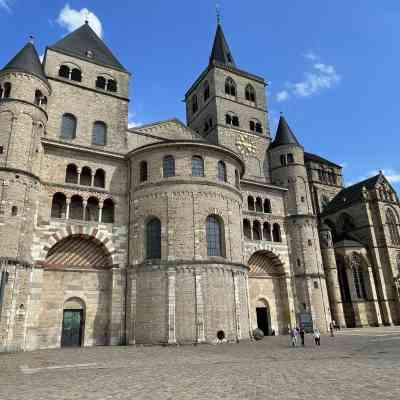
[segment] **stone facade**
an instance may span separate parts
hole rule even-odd
[[[170,344],[249,340],[257,327],[267,334],[287,334],[289,328],[300,325],[327,331],[332,321],[343,327],[400,323],[400,268],[399,205],[397,195],[382,174],[349,188],[343,188],[341,166],[306,152],[288,128],[271,143],[264,79],[241,70],[217,57],[229,51],[219,25],[214,52],[209,65],[186,93],[187,126],[176,119],[127,129],[130,74],[116,60],[86,24],[78,30],[86,52],[68,37],[46,50],[41,73],[14,62],[0,71],[0,351],[30,350],[71,345]],[[100,122],[103,135],[99,143],[95,124]]]

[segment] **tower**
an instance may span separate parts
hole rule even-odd
[[[317,217],[313,212],[311,196],[307,178],[307,173],[304,163],[304,150],[282,115],[278,125],[276,136],[269,149],[272,183],[288,188],[287,201],[287,231],[289,239],[290,261],[293,267],[295,287],[297,302],[297,312],[300,320],[311,315],[313,321],[313,325],[324,331],[328,329],[331,319],[326,284],[321,255],[318,232]]]
[[[0,229],[1,233],[0,250],[0,349],[16,350],[24,348],[24,333],[26,329],[26,312],[29,301],[29,282],[35,281],[32,265],[31,249],[35,224],[35,217],[38,207],[41,182],[40,173],[42,154],[41,138],[44,134],[47,123],[47,100],[51,92],[51,87],[45,75],[34,45],[30,41],[0,72]]]
[[[249,73],[238,68],[224,34],[221,24],[218,22],[214,41],[208,65],[188,91],[185,96],[187,119],[187,125],[202,135],[209,141],[229,148],[234,151],[242,154],[246,165],[246,177],[263,181],[268,180],[269,173],[266,158],[266,150],[270,142],[270,135],[267,116],[267,106],[265,90],[266,82],[262,77]]]

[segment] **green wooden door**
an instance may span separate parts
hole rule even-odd
[[[82,310],[64,310],[63,318],[63,322],[61,343],[62,347],[68,347],[81,346],[82,342],[83,313]]]

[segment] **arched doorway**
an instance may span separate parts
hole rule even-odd
[[[61,347],[80,347],[83,343],[83,338],[85,318],[85,307],[84,303],[81,299],[77,298],[71,298],[64,304],[63,313],[62,331],[61,338]]]
[[[265,335],[271,335],[272,331],[276,333],[287,333],[287,328],[290,323],[290,314],[286,275],[284,267],[278,256],[271,251],[265,250],[254,252],[248,262],[249,270],[249,287],[252,317],[252,329],[259,328],[263,331]]]

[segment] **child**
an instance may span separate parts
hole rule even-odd
[[[316,345],[320,346],[320,333],[318,329],[319,328],[315,328],[313,332],[313,334],[315,342]]]

